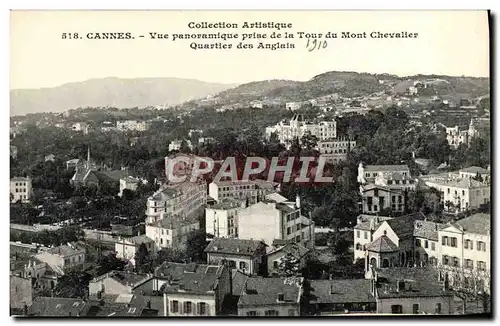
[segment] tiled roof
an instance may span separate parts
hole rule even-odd
[[[214,209],[225,210],[237,208],[241,207],[244,202],[243,200],[239,200],[234,198],[224,198],[215,204],[209,207],[209,208]]]
[[[414,222],[417,220],[424,220],[425,216],[419,212],[420,213],[415,213],[387,220],[387,222],[391,228],[396,234],[399,238],[403,238],[410,235],[413,235],[414,229]]]
[[[28,311],[28,315],[49,317],[68,316],[79,316],[86,315],[86,309],[88,309],[86,302],[81,299],[64,298],[54,297],[38,297],[34,299],[32,304]]]
[[[416,220],[415,222],[414,220],[414,231],[413,235],[416,237],[422,238],[430,240],[437,241],[439,240],[438,235],[438,231],[446,227],[446,225],[429,221]]]
[[[465,232],[470,233],[485,235],[490,235],[491,229],[491,214],[486,214],[478,213],[462,219],[456,221],[453,225],[457,227],[462,227]]]
[[[146,244],[152,242],[154,242],[155,241],[147,236],[148,235],[143,234],[141,235],[140,235],[129,238],[123,239],[126,241],[134,244],[139,245],[143,243]]]
[[[286,254],[291,254],[295,257],[300,259],[301,258],[311,251],[311,250],[300,245],[296,243],[288,243],[283,246],[281,246],[270,252],[268,255],[270,255],[280,251],[282,251]]]
[[[419,267],[409,268],[401,267],[397,268],[391,267],[392,268],[376,269],[377,277],[377,293],[379,298],[397,298],[420,297],[431,297],[454,296],[450,291],[444,289],[443,283],[438,281],[438,271],[432,267]],[[404,281],[404,287],[400,286],[398,292],[398,282]]]
[[[204,251],[210,253],[231,254],[245,256],[253,256],[257,253],[258,249],[266,245],[262,241],[256,240],[239,239],[227,238],[214,238],[208,245]]]
[[[368,215],[362,214],[358,216],[358,221],[359,219],[361,223],[356,224],[356,226],[354,226],[354,229],[359,230],[364,230],[369,231],[371,228],[371,220],[375,220],[374,225],[374,230],[376,230],[384,221],[394,218],[392,217],[382,216]]]
[[[480,167],[475,166],[471,166],[460,170],[460,172],[472,173],[477,174],[475,173],[486,174],[491,173],[488,170]]]
[[[342,280],[311,280],[310,282],[312,299],[310,303],[327,304],[356,303],[370,303],[377,302],[371,292],[371,280],[365,279],[344,279]]]
[[[146,296],[130,294],[124,295],[103,296],[100,300],[93,296],[91,299],[90,306],[87,316],[92,317],[125,317],[154,316],[164,316],[163,300],[163,296]]]
[[[198,219],[194,216],[190,216],[186,217],[177,215],[173,215],[165,213],[161,213],[161,219],[157,222],[156,222],[155,226],[168,229],[175,229],[189,225],[199,223]]]
[[[62,245],[60,246],[48,249],[47,252],[52,254],[59,255],[63,257],[85,252],[85,249],[77,247],[78,246],[72,245],[73,246],[66,245]]]
[[[366,250],[369,251],[381,253],[386,252],[394,252],[399,250],[399,249],[396,244],[390,240],[387,236],[383,235],[382,236],[375,240],[366,247]]]
[[[185,292],[202,294],[214,290],[218,285],[219,278],[224,267],[223,265],[202,265],[193,263],[185,264],[165,262],[155,270],[155,277],[159,279],[168,280],[169,282],[165,283],[163,290],[168,293],[174,293],[180,290]]]
[[[386,172],[399,171],[408,171],[409,173],[409,167],[406,165],[368,165],[364,167],[365,172],[372,172],[370,171],[379,172],[383,172],[388,171]]]
[[[148,280],[152,277],[151,275],[143,274],[138,274],[130,272],[120,271],[113,271],[109,273],[107,273],[107,276],[112,278],[118,282],[124,285],[133,287],[144,282]]]
[[[300,285],[293,281],[289,282],[286,279],[280,278],[248,277],[238,303],[238,307],[249,305],[255,306],[268,305],[274,305],[278,304],[278,294],[284,294],[284,302],[289,303],[298,303],[301,292],[301,285]]]
[[[25,182],[30,180],[29,178],[25,177],[14,177],[9,180],[12,182],[17,182],[17,181],[21,182]]]
[[[363,186],[362,187],[363,192],[369,191],[375,189],[379,189],[392,193],[398,194],[402,194],[404,192],[400,189],[395,189],[387,186],[372,184],[371,183]]]
[[[246,274],[237,269],[234,269],[232,273],[232,277],[231,282],[232,280],[232,295],[239,296],[241,293],[244,287],[246,280],[249,276]]]
[[[265,199],[269,201],[273,201],[277,203],[280,203],[288,201],[288,199],[278,193],[272,193],[265,196]]]

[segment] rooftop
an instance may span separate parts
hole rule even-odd
[[[97,282],[101,280],[109,277],[124,285],[133,287],[143,283],[148,280],[152,278],[152,275],[148,274],[139,274],[130,272],[120,271],[112,271],[102,275],[95,278],[90,282]]]
[[[166,262],[155,270],[155,277],[168,281],[162,286],[162,290],[168,293],[184,292],[202,294],[212,293],[217,288],[220,275],[225,267],[222,265],[209,265],[192,263],[188,264]]]
[[[377,290],[379,298],[395,298],[451,296],[454,295],[449,291],[444,289],[443,282],[439,282],[438,277],[438,271],[431,267],[419,267],[407,268],[403,267],[393,268],[376,269],[377,277]]]
[[[414,236],[417,237],[435,241],[438,241],[439,239],[438,235],[438,231],[446,227],[446,225],[445,224],[437,223],[429,221],[416,220],[414,223]]]
[[[152,242],[154,242],[155,241],[144,234],[136,236],[129,238],[122,239],[125,241],[136,245],[139,245],[143,243],[146,244]]]
[[[146,296],[131,294],[123,294],[121,295],[106,295],[99,299],[96,297],[90,297],[90,307],[87,316],[104,317],[128,317],[151,316],[164,316],[163,297],[159,296]]]
[[[212,209],[225,210],[232,209],[241,207],[242,203],[244,203],[244,201],[232,198],[225,198],[210,207],[208,207]]]
[[[29,307],[28,314],[35,316],[51,317],[66,316],[80,316],[86,314],[86,308],[88,309],[87,303],[81,299],[66,298],[52,297],[38,297],[33,300],[33,304]]]
[[[273,201],[277,203],[280,203],[288,201],[288,199],[278,193],[272,193],[265,196],[265,199],[269,201]]]
[[[296,280],[291,279],[254,277],[248,277],[238,302],[238,306],[253,305],[259,306],[260,305],[275,305],[285,303],[298,303],[301,295],[302,281],[301,277]],[[279,293],[283,295],[283,300],[278,301]]]
[[[173,215],[165,213],[161,213],[161,219],[157,222],[156,222],[155,226],[167,229],[175,229],[194,224],[200,222],[194,217],[188,217],[177,215]]]
[[[14,177],[9,180],[12,182],[23,182],[30,181],[30,178],[24,177]]]
[[[367,165],[364,167],[364,171],[367,172],[371,171],[378,172],[389,172],[404,171],[409,172],[409,167],[406,165]]]
[[[356,303],[371,303],[377,302],[371,292],[371,280],[365,279],[346,279],[344,280],[311,280],[310,283],[312,299],[310,303],[327,304]]]
[[[476,173],[483,174],[489,174],[490,172],[489,170],[479,167],[475,166],[471,166],[460,170],[460,172],[471,173],[478,174]]]
[[[422,178],[427,182],[436,184],[450,187],[454,187],[462,189],[469,189],[476,188],[489,187],[487,184],[479,181],[468,178],[452,178],[454,177],[446,178],[439,177],[435,178]]]
[[[82,253],[86,252],[85,251],[85,249],[77,247],[77,246],[70,244],[66,245],[63,245],[56,247],[48,249],[47,252],[52,254],[57,255],[64,257]]]
[[[424,220],[425,216],[419,212],[399,217],[394,218],[386,221],[392,229],[400,239],[410,235],[413,236],[414,228],[414,224],[416,220]]]
[[[490,235],[491,229],[491,214],[486,214],[478,213],[465,218],[459,220],[454,223],[453,226],[463,229],[465,232],[470,233],[485,235]]]
[[[368,215],[362,214],[358,216],[358,222],[354,228],[354,229],[359,230],[367,230],[367,231],[371,230],[371,226],[372,222],[371,222],[373,219],[373,230],[376,230],[382,223],[384,221],[392,219],[393,217],[382,216]]]
[[[293,243],[288,243],[283,246],[279,246],[279,247],[271,251],[268,255],[270,255],[274,253],[282,251],[286,254],[291,254],[295,257],[300,259],[301,258],[310,252],[311,250],[300,245],[292,242]]]
[[[250,256],[252,257],[257,254],[259,249],[266,245],[262,241],[254,240],[239,239],[229,238],[214,238],[208,245],[204,251],[210,253],[231,254],[245,256]]]
[[[391,241],[387,236],[383,235],[382,236],[378,238],[371,243],[367,245],[366,250],[369,251],[381,253],[388,252],[392,252],[399,251],[399,250],[398,246]]]

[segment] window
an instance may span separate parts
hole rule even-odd
[[[402,314],[403,311],[402,306],[403,305],[391,305],[391,310],[392,314]]]
[[[357,229],[356,234],[357,238],[360,238],[360,231],[358,230]]]
[[[290,235],[291,233],[291,229],[289,226],[287,229],[287,235]]]
[[[364,239],[368,239],[368,232],[365,231],[364,234]]]
[[[192,312],[192,302],[188,301],[186,302],[184,302],[184,307],[183,312],[187,314],[193,313]]]
[[[276,259],[274,262],[273,260],[273,267],[274,269],[278,269],[279,265],[279,263]]]
[[[473,268],[473,260],[467,259],[465,261],[465,267],[471,269]]]
[[[416,239],[416,243],[414,244],[418,247],[421,247],[421,240],[420,239]]]
[[[205,315],[206,313],[206,303],[204,302],[199,302],[198,305],[198,314],[201,315]]]
[[[160,238],[160,244],[163,245],[163,238]]]
[[[246,267],[246,262],[242,262],[244,261],[240,262],[239,263],[239,269],[245,269]]]
[[[179,302],[175,300],[173,301],[171,301],[171,312],[176,313],[179,311]]]
[[[442,264],[444,265],[448,265],[449,263],[449,257],[447,255],[443,255],[442,258]]]
[[[447,236],[443,236],[442,239],[442,245],[445,246],[448,244],[448,238]]]
[[[470,240],[466,239],[468,240],[465,240],[464,244],[464,248],[467,249],[468,249],[470,245],[468,244],[470,244]]]
[[[413,304],[412,309],[413,307],[413,314],[418,314],[419,312],[419,304],[417,303],[418,304]]]
[[[135,313],[136,309],[135,307],[131,307],[133,308],[129,308],[128,313]]]
[[[435,313],[440,314],[442,310],[442,304],[440,303],[436,303],[435,306]]]
[[[453,265],[454,267],[458,267],[460,266],[460,262],[458,257],[453,257]]]
[[[486,270],[486,263],[482,261],[478,261],[477,264],[479,270],[484,271]]]
[[[392,196],[392,198],[391,196],[392,202],[396,202],[396,196]]]
[[[398,196],[398,202],[401,203],[402,201],[402,196]]]
[[[477,241],[477,250],[480,251],[484,251],[485,253],[486,249],[486,245],[485,242],[479,241]]]
[[[424,245],[425,248],[427,249],[429,246],[428,240],[425,240]]]
[[[434,251],[435,251],[435,243],[433,242],[431,242],[431,250]]]
[[[373,208],[374,211],[378,211],[378,206],[376,205],[374,205]]]
[[[288,312],[288,316],[294,316],[295,314],[295,310],[293,309],[289,309]]]
[[[379,195],[378,189],[374,189],[374,196],[376,197],[380,196]]]
[[[257,312],[255,311],[249,311],[248,313],[247,311],[247,316],[258,316]]]
[[[279,316],[279,315],[278,311],[274,310],[266,310],[265,312],[265,316]]]
[[[455,247],[456,249],[457,245],[457,238],[453,237],[451,239],[451,247]]]

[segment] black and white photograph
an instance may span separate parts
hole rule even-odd
[[[369,11],[311,10],[126,10],[11,10],[10,15],[10,83],[9,87],[10,153],[10,316],[17,319],[65,317],[71,319],[95,318],[146,319],[280,318],[423,317],[492,317],[492,149],[490,69],[491,13],[486,10]]]

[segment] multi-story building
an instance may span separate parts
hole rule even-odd
[[[446,130],[447,140],[450,146],[454,148],[458,148],[460,144],[466,144],[466,146],[469,142],[469,135],[468,130],[461,130],[458,125],[454,127],[446,127]]]
[[[319,151],[323,157],[325,157],[328,161],[333,163],[337,163],[341,161],[345,161],[349,152],[356,146],[356,141],[345,136],[340,136],[342,137],[319,141],[318,144]]]
[[[399,185],[394,181],[399,180],[411,180],[411,176],[409,168],[407,165],[371,165],[363,166],[363,164],[359,162],[358,170],[358,174],[357,179],[360,184],[372,183],[376,183],[377,177],[382,177],[378,179],[381,183],[384,179],[388,186],[392,186]],[[400,182],[403,190],[403,185],[409,185],[409,182],[404,183]],[[388,180],[395,180],[389,184]]]
[[[374,184],[368,184],[360,186],[360,191],[362,199],[362,212],[366,214],[376,214],[380,212],[384,212],[389,211],[397,213],[402,213],[405,208],[405,196],[403,191],[399,189],[392,189],[386,186],[382,186]]]
[[[136,253],[138,252],[141,245],[144,244],[149,254],[154,255],[156,252],[156,246],[154,240],[145,235],[138,235],[138,236],[127,238],[119,238],[115,244],[115,250],[117,258],[129,260],[135,257]]]
[[[162,213],[165,213],[173,215],[180,215],[188,217],[195,216],[202,216],[206,202],[207,194],[207,187],[205,182],[194,182],[196,183],[187,182],[178,184],[164,185],[164,186],[147,199],[146,207],[146,224],[152,224],[158,222]]]
[[[475,284],[477,290],[490,292],[491,264],[491,215],[487,214],[474,214],[474,215],[461,219],[450,225],[438,231],[440,243],[438,250],[438,264],[444,271],[452,284],[457,283],[471,286]]]
[[[273,244],[275,240],[281,240],[285,242],[295,242],[307,248],[314,248],[314,222],[301,214],[300,205],[300,200],[297,196],[296,202],[284,202],[278,203],[268,200],[262,201],[252,205],[240,211],[238,216],[239,222],[239,227],[238,231],[240,239],[248,239],[261,240],[267,244]]]
[[[365,259],[366,247],[369,244],[373,241],[373,234],[383,222],[387,220],[392,219],[392,217],[381,216],[375,215],[365,215],[363,214],[358,216],[356,226],[354,226],[354,263],[359,259]]]
[[[447,175],[430,175],[420,177],[421,182],[426,186],[437,189],[441,194],[441,203],[445,211],[449,213],[457,213],[473,209],[477,209],[490,202],[490,186],[488,182],[481,182],[468,177],[463,178]]]
[[[59,274],[63,275],[65,270],[73,267],[83,265],[86,261],[86,250],[83,248],[81,248],[77,245],[68,243],[67,245],[63,245],[46,250],[39,253],[35,256],[36,259],[47,264],[53,271]]]
[[[223,302],[227,295],[231,293],[231,271],[224,265],[199,265],[194,263],[190,264],[182,264],[166,262],[155,270],[155,289],[159,291],[163,292],[164,306],[168,316],[174,317],[209,316],[215,316],[220,315],[223,308]]]
[[[126,131],[130,130],[139,131],[144,131],[148,129],[148,123],[145,121],[129,120],[125,120],[127,121],[117,121],[117,129],[121,131]]]
[[[92,279],[89,283],[89,296],[100,295],[98,296],[111,295],[117,295],[130,294],[141,291],[151,293],[153,285],[153,276],[150,274],[139,274],[123,271],[112,271]],[[146,289],[146,291],[142,290]]]
[[[426,314],[449,315],[456,313],[454,302],[454,294],[446,285],[439,281],[437,272],[424,268],[394,268],[396,269],[374,270],[374,274],[372,288],[375,293],[376,299],[377,313],[382,314]]]
[[[490,170],[475,166],[469,166],[471,167],[464,168],[460,170],[459,171],[460,178],[475,178],[479,175],[483,180],[484,181],[489,181],[490,177]]]
[[[303,279],[298,277],[289,279],[252,277],[248,277],[245,282],[237,304],[238,308],[238,316],[252,317],[259,316],[300,316],[300,309],[303,290]]]
[[[32,182],[31,178],[27,177],[15,177],[10,180],[10,199],[12,203],[20,201],[24,202],[28,202],[31,198],[33,193]]]
[[[279,267],[285,257],[289,255],[298,261],[298,266],[300,270],[305,267],[307,263],[307,259],[312,250],[295,243],[288,243],[284,245],[276,245],[272,247],[267,255],[267,276],[274,276],[279,275]]]
[[[415,255],[415,263],[419,266],[425,266],[429,265],[433,266],[437,266],[439,253],[438,253],[440,244],[438,234],[440,230],[444,229],[446,225],[430,221],[423,220],[417,220],[414,225]]]
[[[143,182],[141,179],[129,176],[125,177],[120,179],[120,187],[119,194],[120,198],[123,194],[123,190],[127,189],[134,192],[137,190],[138,186],[141,182]]]
[[[146,236],[154,240],[157,250],[164,248],[184,248],[188,238],[188,235],[192,232],[200,229],[200,225],[198,217],[194,216],[188,217],[180,215],[175,215],[167,213],[161,213],[157,222],[146,224]]]
[[[300,139],[304,134],[309,133],[315,136],[320,140],[325,140],[337,138],[336,120],[315,122],[308,121],[300,114],[295,114],[290,121],[281,121],[275,126],[266,128],[266,133],[268,136],[273,132],[277,134],[279,141],[289,147],[296,138]]]
[[[236,269],[248,275],[265,275],[266,269],[265,259],[266,249],[266,244],[261,241],[255,240],[234,239],[224,238],[213,238],[204,251],[207,253],[207,263],[213,265],[218,265],[225,261],[231,270]]]
[[[257,180],[241,181],[216,181],[209,184],[209,196],[218,201],[229,198],[243,200],[247,200],[251,203],[256,203],[259,199],[263,199],[268,194],[276,192],[279,187],[278,183],[265,180],[255,179]]]
[[[238,212],[246,207],[245,201],[238,200],[230,198],[226,198],[211,206],[205,207],[205,228],[207,233],[216,236],[214,237],[233,238],[238,237]]]

